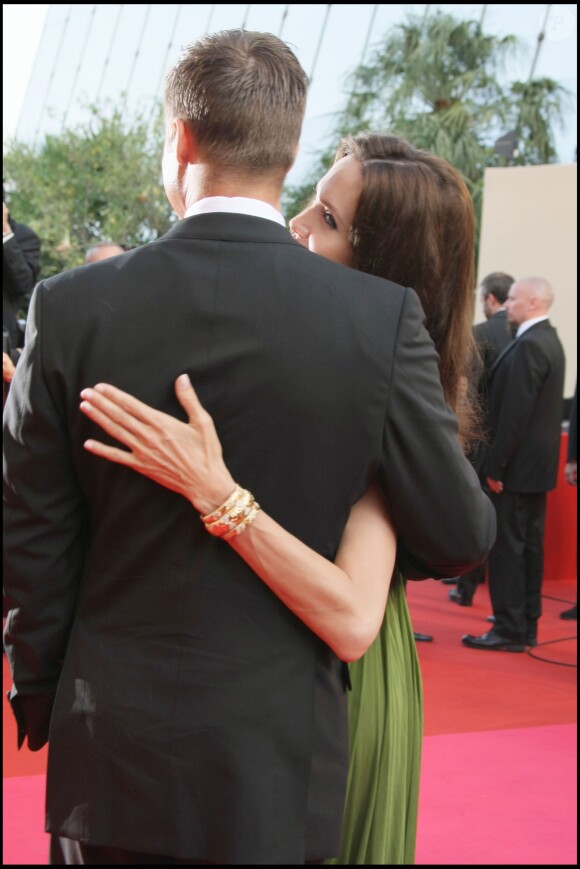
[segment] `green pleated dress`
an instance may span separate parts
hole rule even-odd
[[[349,665],[352,687],[349,697],[349,742],[350,752],[345,811],[340,855],[327,863],[346,865],[410,865],[414,863],[416,838],[423,721],[422,681],[414,636],[402,578],[396,573],[390,588],[385,617],[377,638],[361,659]]]

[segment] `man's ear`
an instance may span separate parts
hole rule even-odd
[[[195,138],[188,124],[182,118],[178,118],[173,121],[173,131],[175,142],[175,152],[178,163],[182,165],[188,165],[197,162],[197,148]]]
[[[298,156],[300,148],[300,143],[298,143],[295,148],[293,159],[290,168],[291,169],[294,165]]]

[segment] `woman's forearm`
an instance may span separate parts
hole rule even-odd
[[[355,660],[363,654],[375,638],[383,619],[395,559],[396,543],[381,496],[372,489],[353,507],[334,563],[320,555],[284,529],[262,511],[244,532],[228,541],[231,546],[282,601],[344,660]]]

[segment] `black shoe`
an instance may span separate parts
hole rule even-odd
[[[441,580],[442,583],[448,585],[457,585],[458,580],[457,576],[456,578],[445,578]]]
[[[532,622],[528,623],[526,631],[526,645],[529,646],[534,647],[538,645],[537,636],[537,619]]]
[[[577,603],[573,607],[567,610],[560,613],[560,618],[567,620],[577,620]]]
[[[414,631],[414,638],[416,641],[423,642],[430,642],[433,640],[433,636],[427,634]]]
[[[457,603],[461,606],[472,606],[472,601],[464,596],[457,588],[455,589],[451,589],[448,594],[450,600]]]
[[[462,638],[462,643],[466,646],[471,648],[487,650],[500,650],[514,652],[525,652],[525,645],[522,643],[517,643],[500,636],[492,629],[481,636],[465,635]]]

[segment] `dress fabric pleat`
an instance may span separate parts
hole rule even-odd
[[[352,687],[349,697],[349,740],[350,754],[346,802],[340,855],[327,863],[343,865],[413,865],[415,857],[423,720],[423,691],[418,656],[403,581],[397,573],[393,578],[383,623],[376,639],[361,659],[349,665]]]

